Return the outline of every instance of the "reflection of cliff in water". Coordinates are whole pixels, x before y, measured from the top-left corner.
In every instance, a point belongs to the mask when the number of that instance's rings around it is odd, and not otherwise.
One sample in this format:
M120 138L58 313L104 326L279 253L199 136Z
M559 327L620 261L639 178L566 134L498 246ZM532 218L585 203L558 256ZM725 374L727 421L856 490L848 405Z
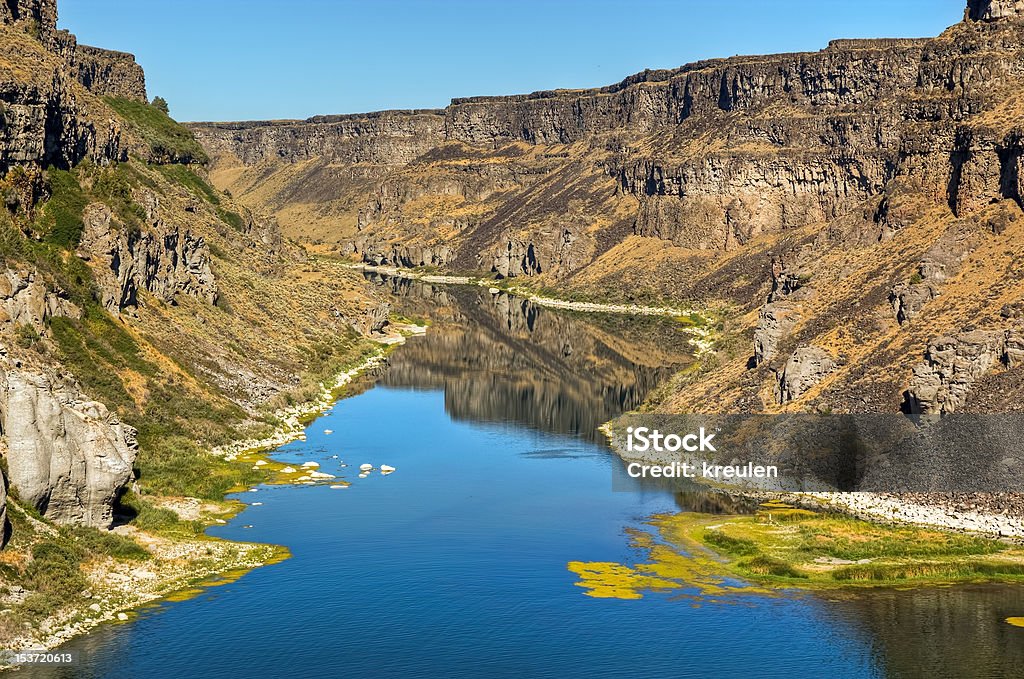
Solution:
M514 421L546 431L579 434L594 440L598 426L624 411L638 407L652 389L674 372L673 366L689 361L687 338L674 323L665 319L595 316L551 311L527 300L468 286L434 286L409 279L371 277L394 295L394 310L403 316L428 318L432 326L425 337L413 339L392 355L390 368L380 383L391 386L444 389L447 410L454 418L477 421Z
M838 600L832 605L837 614L860 626L873 641L877 662L886 677L909 679L941 677L975 677L998 678L1020 677L1024 666L1024 630L1007 624L1005 618L1024 615L1024 587L1008 585L977 585L955 587L861 592L854 595L837 595Z

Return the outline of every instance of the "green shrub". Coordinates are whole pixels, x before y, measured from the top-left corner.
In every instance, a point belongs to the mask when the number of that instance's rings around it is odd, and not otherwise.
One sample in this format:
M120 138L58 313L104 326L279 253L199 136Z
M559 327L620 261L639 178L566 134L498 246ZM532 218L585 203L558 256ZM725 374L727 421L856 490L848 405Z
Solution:
M93 554L100 554L123 560L143 560L148 559L152 556L146 549L130 538L119 534L83 526L65 527L64 532L70 537L82 548Z
M197 521L182 521L175 512L167 508L155 506L130 491L123 496L120 503L122 508L128 510L133 516L131 524L142 530L157 533L194 536L202 533L204 529L203 525Z
M235 212L221 208L217 208L217 213L221 220L230 226L236 231L240 232L244 230L245 224L244 220L241 215Z
M138 186L137 173L126 164L120 164L109 168L105 168L99 172L93 187L93 192L109 206L128 230L133 233L137 234L141 231L146 215L144 208L135 202L132 193L133 186Z
M84 553L82 549L75 544L51 539L37 543L32 548L32 558L25 570L24 577L25 586L41 594L58 594L63 596L74 595L87 588L87 582L80 566Z
M16 326L15 331L16 343L23 348L30 348L34 346L40 341L41 337L34 327L28 323Z

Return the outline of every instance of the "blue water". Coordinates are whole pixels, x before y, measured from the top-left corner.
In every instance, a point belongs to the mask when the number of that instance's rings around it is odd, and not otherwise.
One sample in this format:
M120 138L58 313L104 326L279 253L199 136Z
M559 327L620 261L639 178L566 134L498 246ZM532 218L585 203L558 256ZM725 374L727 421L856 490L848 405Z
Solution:
M73 670L35 670L30 676L119 677L752 677L958 676L946 657L991 650L968 665L990 676L1014 676L1006 646L1019 644L1021 636L978 642L980 614L1000 615L991 604L1008 600L1003 590L982 591L951 602L949 591L863 595L828 600L809 595L749 596L722 604L666 594L649 594L639 601L587 598L565 565L572 560L633 562L642 556L629 547L623 533L654 513L678 509L686 500L651 487L612 493L613 457L595 437L508 420L453 414L451 393L482 376L494 382L493 393L503 393L501 372L474 367L469 373L449 370L441 388L378 387L341 402L308 428L308 440L283 447L275 456L288 462L318 461L322 469L353 481L349 489L274 486L237 496L245 502L263 502L210 533L222 538L285 544L294 556L186 601L163 604L128 624L106 626L65 646L81 656ZM392 464L396 473L356 478L359 463ZM521 403L551 386L531 387L514 398Z

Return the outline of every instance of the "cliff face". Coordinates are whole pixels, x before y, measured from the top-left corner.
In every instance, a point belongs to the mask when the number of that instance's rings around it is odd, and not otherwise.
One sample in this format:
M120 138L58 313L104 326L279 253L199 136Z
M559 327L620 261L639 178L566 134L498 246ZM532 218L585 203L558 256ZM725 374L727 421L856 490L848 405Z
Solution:
M456 99L445 110L270 123L196 124L191 127L215 158L213 178L243 201L275 212L288 232L326 250L375 264L436 267L509 277L535 277L538 283L617 300L684 300L730 310L729 333L750 349L720 356L721 369L665 401L665 407L700 410L709 402L740 410L823 408L860 411L905 408L932 377L924 377L935 339L980 329L997 334L1014 330L1021 317L1002 313L1024 301L1024 284L1015 276L1024 179L1024 10L1017 0L970 0L962 21L933 39L836 40L818 52L707 60L672 70L647 71L601 89L549 91L520 96ZM1024 383L1007 363L996 360L972 373L969 399L954 398L958 408L982 407L992 389L1024 396ZM358 143L328 130L359 128Z
M75 51L73 65L78 81L87 89L100 96L107 96L145 102L147 101L144 71L131 54L82 45L78 45Z
M971 2L969 21L932 40L841 40L821 52L705 61L670 71L646 72L599 90L541 92L525 96L458 99L441 112L389 112L368 116L281 123L197 124L192 129L220 161L225 182L287 215L289 206L316 205L300 215L321 220L319 237L361 252L370 260L392 259L393 244L454 247L456 265L518 276L554 272L561 279L593 260L628 233L668 240L687 249L724 250L741 246L759 235L834 220L879 195L897 177L915 175L929 194L962 215L1000 197L1019 198L1020 138L1013 130L972 124L1018 81L1021 52L1015 2ZM382 176L363 203L353 219L328 200L289 200L292 174L281 166L316 160L348 167L351 172ZM564 234L555 227L577 211L582 213L579 227ZM277 172L284 182L267 178Z
M97 99L80 95L84 90L100 96L122 97L138 101L146 101L144 74L131 55L78 45L74 35L57 29L56 0L18 0L4 4L0 12L0 36L4 45L0 61L0 175L15 165L71 167L87 157L100 162L125 160L129 151L138 146L138 141L124 131L116 117Z
M204 239L177 225L165 223L161 213L159 198L152 190L140 190L137 203L144 207L148 229L136 232L115 228L112 223L113 214L109 207L101 203L90 204L82 215L85 227L77 255L93 263L104 307L113 314L138 306L140 291L148 291L166 303L175 304L179 293L196 297L211 305L218 300L218 287L211 268L211 255Z
M145 75L132 55L78 45L74 35L58 29L54 0L0 1L0 451L7 473L0 483L0 532L7 538L7 493L53 522L110 527L120 497L130 486L141 503L160 493L217 499L251 469L212 459L205 451L257 427L276 400L302 399L332 365L351 362L365 347L355 325L369 335L387 322L388 307L363 291L356 275L328 277L307 262L303 250L285 241L275 219L247 209L209 186L201 150L188 131L146 102ZM324 123L351 142L354 157L377 153L364 141L386 132L418 144L412 132L381 119L377 127ZM30 563L34 535L17 529L9 562ZM389 162L404 162L420 152L417 147ZM0 588L17 583L0 573ZM371 309L365 324L350 322Z
M17 369L8 365L0 369L0 431L6 439L6 460L11 483L17 490L21 500L35 507L48 518L60 522L107 528L113 521L113 504L131 478L138 447L134 428L124 424L102 404L83 397L75 385L59 377L40 372Z

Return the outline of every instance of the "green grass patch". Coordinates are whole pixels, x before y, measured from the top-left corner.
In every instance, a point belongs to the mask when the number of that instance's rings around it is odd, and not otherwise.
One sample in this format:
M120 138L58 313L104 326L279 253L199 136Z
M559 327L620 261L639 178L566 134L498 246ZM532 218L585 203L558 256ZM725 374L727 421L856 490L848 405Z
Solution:
M799 579L807 579L808 575L804 574L788 563L779 559L761 554L748 559L741 560L736 565L741 570L754 575Z
M732 555L745 556L755 555L759 554L759 550L754 541L746 538L737 538L715 529L709 529L704 532L703 539L704 543L723 553Z
M63 529L66 534L73 538L78 545L89 552L108 556L120 560L146 560L151 558L151 554L139 544L130 538L116 533L83 526L76 526Z
M160 164L173 163L189 164L193 163L206 164L208 157L189 129L174 120L161 109L150 104L122 98L104 97L104 101L132 126L142 137L150 147L153 162Z
M132 193L133 187L139 185L141 174L129 164L117 164L117 165L99 170L94 181L93 192L97 198L108 205L117 216L120 222L131 232L137 235L141 232L146 216L145 209L134 201Z
M52 169L47 172L51 196L44 206L41 215L46 241L64 249L74 249L80 242L84 229L83 212L90 201L74 174L68 171Z
M216 210L218 217L236 231L240 232L244 231L245 226L245 222L241 214L219 207Z
M927 579L944 581L1010 579L1024 576L1024 564L1003 562L976 562L972 561L960 562L941 561L891 564L872 564L848 566L834 571L831 576L834 580L842 582L886 582Z
M733 578L749 584L733 591L761 591L763 587L833 588L863 586L933 585L966 582L1024 582L1024 547L990 539L913 526L876 524L840 515L819 513L772 503L753 515L728 516L687 513L657 515L648 522L653 531L632 535L633 545L647 549L649 561L638 565L604 564L603 568L655 574L670 580L680 579L676 586L728 582Z
M881 526L842 516L825 516L817 515L810 519L806 517L798 523L800 539L798 549L809 555L830 557L843 560L914 558L944 556L953 557L995 554L1007 548L1005 544L994 540L959 534L925 530L913 527Z
M221 200L220 195L209 183L188 166L182 165L153 165L153 167L166 177L170 181L186 188L198 197L205 200L215 206L220 205Z
M130 523L141 530L172 537L176 536L180 537L193 538L202 534L205 527L200 521L184 521L173 511L164 507L159 507L131 492L127 492L121 499L120 505L123 510L132 517Z

